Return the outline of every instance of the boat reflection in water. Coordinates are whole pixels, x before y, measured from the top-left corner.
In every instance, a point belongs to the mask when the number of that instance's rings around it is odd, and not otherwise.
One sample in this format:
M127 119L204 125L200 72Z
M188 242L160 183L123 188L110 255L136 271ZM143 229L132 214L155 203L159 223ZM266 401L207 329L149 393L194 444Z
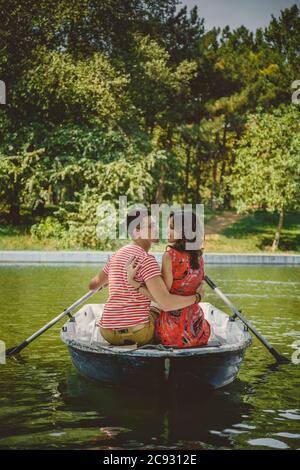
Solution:
M60 395L64 403L64 411L71 410L86 416L85 426L99 426L99 430L102 434L101 441L92 447L105 449L110 448L176 448L193 449L223 447L231 447L229 437L222 432L233 425L241 422L249 413L252 406L242 401L241 396L248 393L247 386L238 380L224 389L218 390L205 391L198 388L175 390L163 388L159 390L148 389L147 384L137 390L132 388L108 386L91 381L82 377L73 369L67 378L66 382L60 384L59 389ZM103 433L107 434L107 438L103 439Z

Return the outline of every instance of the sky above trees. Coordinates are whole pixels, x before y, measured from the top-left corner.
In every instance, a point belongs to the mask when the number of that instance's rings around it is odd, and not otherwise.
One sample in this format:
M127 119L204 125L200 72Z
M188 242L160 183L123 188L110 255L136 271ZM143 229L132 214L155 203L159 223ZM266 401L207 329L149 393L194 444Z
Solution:
M205 26L207 30L213 27L224 27L228 25L233 29L243 24L250 30L254 30L260 27L265 27L269 24L272 14L278 18L281 9L290 7L294 4L300 5L300 0L212 0L182 0L182 5L186 5L190 9L197 4L199 16L205 18Z

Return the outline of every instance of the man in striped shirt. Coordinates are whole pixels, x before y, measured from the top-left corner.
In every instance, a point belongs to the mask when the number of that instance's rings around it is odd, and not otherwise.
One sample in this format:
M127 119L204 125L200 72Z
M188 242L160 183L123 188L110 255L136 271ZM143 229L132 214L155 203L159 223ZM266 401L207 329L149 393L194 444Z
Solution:
M142 217L138 211L127 215L127 226L133 242L114 253L99 274L93 278L89 285L89 289L95 289L108 284L109 290L109 296L99 323L101 334L109 343L115 345L136 344L140 346L152 342L154 334L155 314L150 309L151 299L156 302L166 311L185 307L200 301L198 294L190 296L182 296L170 294L161 276L161 270L154 256L148 253L152 244L158 241L158 232L152 217L147 214ZM126 267L133 257L140 267L135 278L140 284L137 290L127 282L127 274ZM139 221L132 230L131 228L138 219Z

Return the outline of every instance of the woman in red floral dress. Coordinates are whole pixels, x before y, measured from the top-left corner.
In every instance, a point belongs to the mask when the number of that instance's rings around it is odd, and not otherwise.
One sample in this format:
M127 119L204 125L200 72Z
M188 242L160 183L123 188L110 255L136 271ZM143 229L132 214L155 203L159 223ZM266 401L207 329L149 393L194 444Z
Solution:
M162 269L162 274L167 287L171 293L181 295L193 295L199 290L204 278L204 263L201 250L187 250L186 247L188 241L183 234L180 238L177 238L174 224L176 228L176 218L183 225L185 219L181 211L170 216L169 223L169 244L163 256ZM156 321L156 338L158 342L164 345L173 346L181 348L190 347L194 347L207 344L210 336L210 326L206 319L200 305L196 303L188 307L179 310L171 311L160 311L160 315ZM192 213L192 227L193 232L197 226L196 221L196 216ZM186 233L183 226L182 234Z

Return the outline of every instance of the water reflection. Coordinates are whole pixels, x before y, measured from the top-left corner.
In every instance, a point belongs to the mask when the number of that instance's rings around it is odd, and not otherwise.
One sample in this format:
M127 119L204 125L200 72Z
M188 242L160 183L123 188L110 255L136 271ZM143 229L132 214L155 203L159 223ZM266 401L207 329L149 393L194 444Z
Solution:
M209 394L193 389L179 395L174 390L140 391L108 388L81 378L72 367L67 350L59 338L59 324L26 348L19 360L9 360L5 366L0 366L0 448L75 448L175 448L189 449L215 448L256 449L283 448L296 449L300 447L300 365L293 364L274 366L272 357L257 341L248 349L239 374L239 380L222 390ZM260 331L281 352L289 356L295 351L293 343L300 338L299 300L300 286L300 268L288 267L215 266L208 269L208 273ZM87 282L98 269L94 267L0 267L0 298L1 306L0 338L6 341L8 347L18 343L38 329L85 292ZM206 299L220 308L224 308L221 301L208 289ZM95 302L105 302L106 292L95 295Z
M80 376L76 372L68 373L67 380L60 383L58 389L63 401L62 409L92 414L98 416L99 424L107 433L107 439L102 441L102 446L116 446L116 435L118 435L117 444L120 448L132 447L157 447L161 446L191 448L211 447L216 445L231 446L230 441L220 434L224 429L238 423L249 414L252 406L241 400L241 395L248 393L248 386L240 381L221 391L204 392L198 389L178 391L165 389L153 391L119 388L114 388L94 383ZM124 430L120 434L117 430Z

